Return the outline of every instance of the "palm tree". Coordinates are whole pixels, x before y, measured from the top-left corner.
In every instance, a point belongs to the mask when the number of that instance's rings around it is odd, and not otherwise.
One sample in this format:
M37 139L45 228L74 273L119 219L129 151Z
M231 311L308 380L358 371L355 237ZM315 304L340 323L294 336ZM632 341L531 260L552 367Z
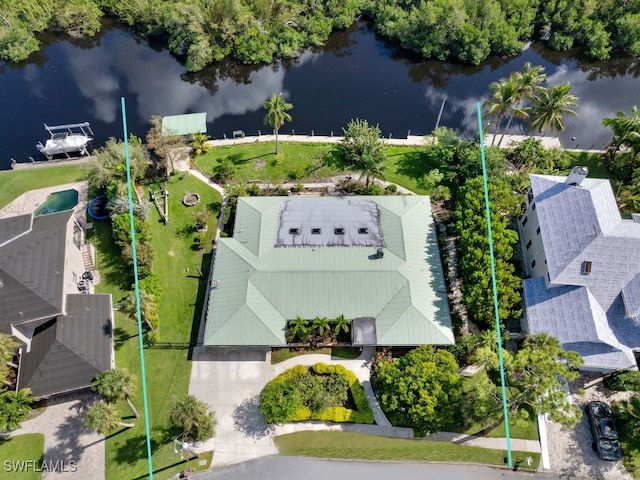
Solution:
M5 432L17 429L31 410L31 406L33 399L30 388L25 388L18 391L5 391L0 394L0 432Z
M292 122L292 116L286 112L294 107L292 104L286 102L282 97L281 92L279 95L273 94L270 99L265 102L263 106L267 111L263 121L267 125L271 126L275 131L276 143L275 150L275 154L278 155L278 132L285 122Z
M291 334L293 338L298 338L304 342L308 341L310 335L310 331L307 321L298 316L293 320L288 323L291 329Z
M577 112L570 107L577 107L577 97L570 93L571 86L569 82L539 91L532 99L532 104L528 109L530 115L533 119L531 123L531 128L537 128L541 134L548 129L552 131L561 131L565 129L563 118L566 115L578 116Z
M628 430L632 436L637 437L640 433L640 398L638 395L634 395L627 400L623 400L615 405L615 415L626 424Z
M334 332L334 333L337 337L342 330L345 334L349 332L350 326L350 322L344 315L340 315L335 319Z
M209 139L209 136L205 133L192 133L191 136L191 145L196 155L200 155L201 153L205 153L208 149L208 144L206 143Z
M637 162L640 158L640 119L637 106L633 106L629 117L622 111L616 112L615 117L603 119L602 124L612 129L614 135L607 147L605 159L608 169L613 172L621 180L628 182L633 173L637 170Z
M99 434L106 435L119 426L127 428L131 428L135 426L135 424L122 422L120 413L114 405L108 403L102 400L92 405L88 410L84 419L84 425L89 428L96 430Z
M141 316L142 319L150 330L155 330L157 327L157 321L159 313L157 299L155 295L143 289L139 290ZM135 319L137 314L135 291L131 291L122 301L121 306L121 310L126 314Z
M176 400L173 408L170 413L170 420L173 426L182 429L183 435L194 438L196 440L202 440L212 437L214 433L215 420L213 414L208 411L208 405L191 395Z
M90 384L93 391L98 393L109 403L123 399L127 402L135 417L139 419L139 413L131 401L131 397L135 394L137 383L135 376L131 375L126 368L114 368L96 376L95 380Z
M313 321L313 327L318 333L322 338L330 330L330 326L329 321L327 317L315 317Z
M544 90L543 83L547 80L547 76L544 73L545 68L541 66L534 66L528 61L523 67L523 71L513 73L514 77L518 83L520 96L520 102L522 105L526 101L531 102L534 97L541 91Z
M516 108L521 96L518 82L512 75L507 79L490 83L490 89L493 93L492 98L484 103L487 110L486 116L496 118L494 130L494 136L492 142L493 145L505 115L510 114L511 118L515 115L525 115L526 113Z

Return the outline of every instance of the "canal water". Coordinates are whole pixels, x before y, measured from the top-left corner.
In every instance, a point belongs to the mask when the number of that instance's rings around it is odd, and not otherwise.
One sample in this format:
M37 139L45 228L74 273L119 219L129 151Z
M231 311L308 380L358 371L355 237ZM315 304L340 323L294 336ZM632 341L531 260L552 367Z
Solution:
M518 58L495 59L475 67L435 61L423 61L399 51L377 37L368 25L360 23L345 31L334 33L325 47L305 51L298 59L267 66L245 66L232 62L223 62L195 74L186 73L183 66L161 47L139 39L133 33L106 21L103 31L94 39L73 40L59 35L42 35L43 49L19 65L0 64L0 169L9 169L11 157L23 163L30 157L41 159L35 145L48 137L42 126L89 121L95 134L95 147L102 144L110 137L122 136L120 97L126 97L129 130L139 136L144 136L149 127L149 116L207 112L208 134L215 138L232 135L233 130L244 130L247 135L265 132L263 103L272 94L281 92L293 105L293 122L285 125L281 131L287 133L338 135L350 119L358 117L380 126L385 136L401 137L432 132L444 101L440 125L456 128L466 136L472 136L477 132L476 103L488 97L490 83L522 68L525 62L545 66L550 83L571 82L572 92L580 98L579 118L566 118L566 130L560 137L566 147L599 148L610 139L611 133L600 124L603 118L640 103L640 64L630 58L592 64L581 63L570 55L551 52L535 44L527 46ZM524 133L523 125L513 125L512 133Z

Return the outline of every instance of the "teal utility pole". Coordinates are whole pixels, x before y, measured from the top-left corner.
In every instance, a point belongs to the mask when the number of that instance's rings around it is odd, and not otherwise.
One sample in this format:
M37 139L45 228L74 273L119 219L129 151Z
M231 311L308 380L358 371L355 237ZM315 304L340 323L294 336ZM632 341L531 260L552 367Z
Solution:
M143 337L141 316L140 295L137 261L136 241L134 221L131 172L126 114L125 99L121 97L122 118L123 122L124 149L126 165L128 198L130 225L130 230L132 241L132 249L134 273L135 296L136 302L136 312L141 370L143 397L146 440L149 479L153 480L153 470L151 448L148 400L146 382L146 373L144 352L143 345Z
M481 105L478 101L477 106L477 110L479 130L481 158L483 175L483 182L487 223L492 283L496 333L498 347L503 409L506 439L508 466L513 467L510 435L505 377L502 349L501 327L499 313L495 264L493 246L492 229L488 188L483 128L482 123Z

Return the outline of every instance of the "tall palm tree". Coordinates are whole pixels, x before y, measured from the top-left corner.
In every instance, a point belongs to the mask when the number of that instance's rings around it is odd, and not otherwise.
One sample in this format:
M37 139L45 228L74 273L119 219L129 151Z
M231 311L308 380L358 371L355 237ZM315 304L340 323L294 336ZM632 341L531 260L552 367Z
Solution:
M91 384L92 390L98 393L109 403L123 399L127 402L135 417L139 419L139 413L131 401L131 398L135 393L137 386L137 379L124 368L115 368L106 371L96 376L95 380Z
M5 391L0 394L0 432L5 432L14 430L20 427L20 423L24 420L31 410L31 405L33 401L30 388L25 388L18 391Z
M537 94L545 88L541 85L547 80L547 75L544 74L545 68L541 66L533 66L530 62L526 62L521 72L514 72L514 77L519 85L520 103L523 104L525 100L530 102L535 96Z
M294 107L292 104L285 101L282 97L282 92L279 95L273 94L270 99L265 102L263 106L267 111L263 121L267 125L271 126L275 131L276 143L275 150L275 154L278 155L278 132L285 122L292 122L292 116L286 112Z
M519 103L522 96L518 80L512 75L507 79L490 83L490 89L493 93L491 99L484 103L487 110L487 116L495 118L496 122L494 129L494 136L492 142L493 145L502 123L505 116L509 115L509 120L507 125L505 131L509 128L511 121L514 116L526 118L526 111L519 107Z
M90 407L87 412L84 419L84 425L89 428L96 430L99 434L106 435L113 431L117 427L119 426L127 428L131 428L135 426L135 424L122 422L120 413L115 406L101 400Z
M552 131L561 131L565 129L563 118L566 115L578 116L578 113L571 107L577 107L578 103L576 96L570 94L571 86L568 82L539 91L532 99L532 104L528 109L530 115L533 119L530 126L537 129L541 133L548 129Z
M214 435L214 427L216 422L212 413L208 411L208 405L190 394L186 396L176 400L173 408L170 413L170 420L172 425L183 430L183 435L194 438L196 440L201 440L209 438Z

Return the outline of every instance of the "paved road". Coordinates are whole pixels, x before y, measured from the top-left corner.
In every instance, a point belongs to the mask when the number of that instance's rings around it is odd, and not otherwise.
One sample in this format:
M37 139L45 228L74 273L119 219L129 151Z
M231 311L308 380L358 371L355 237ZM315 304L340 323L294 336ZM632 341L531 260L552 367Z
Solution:
M543 473L515 472L510 469L501 469L471 465L454 465L426 463L376 462L332 460L326 460L298 457L272 456L246 462L241 464L221 468L195 475L193 479L204 480L237 480L252 479L269 480L295 479L314 480L386 480L391 479L414 480L436 479L441 480L494 480L498 479L513 480L587 480L582 477Z

